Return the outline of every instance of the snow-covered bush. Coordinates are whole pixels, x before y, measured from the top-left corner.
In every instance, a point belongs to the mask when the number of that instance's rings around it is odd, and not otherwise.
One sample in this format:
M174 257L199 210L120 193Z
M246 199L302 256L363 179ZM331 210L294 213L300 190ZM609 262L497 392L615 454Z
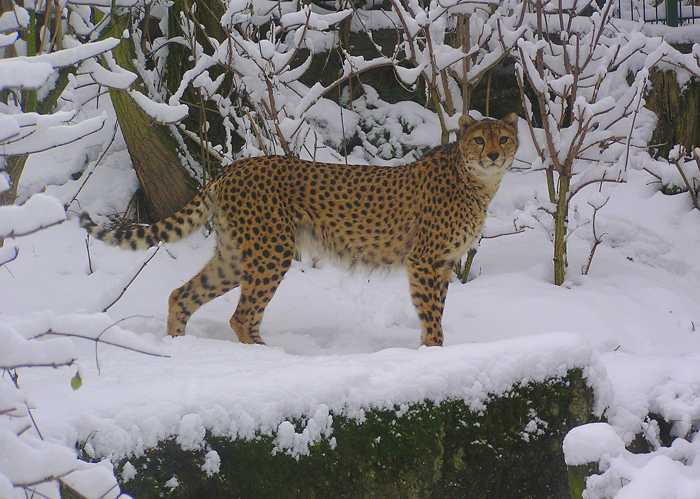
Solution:
M562 7L561 2L539 0L534 3L534 11L524 14L528 29L518 44L516 71L528 130L520 136L535 153L533 169L545 171L549 198L541 207L553 218L545 224L554 245L554 282L561 285L566 278L567 260L567 239L569 235L569 212L573 198L587 186L613 182L624 182L631 162L638 149L643 149L651 132L648 111L643 108L649 72L655 66L666 64L694 74L700 74L700 46L696 45L692 54L681 54L659 38L648 37L637 31L627 32L616 25L612 15L616 2L610 0L590 16L576 15L578 2Z
M90 7L68 4L69 21L52 11L53 1L23 6L12 3L11 10L0 15L0 90L0 205L0 257L0 267L18 257L18 250L10 240L65 222L66 214L64 204L50 195L31 192L18 198L20 205L14 205L18 193L17 184L29 156L79 142L87 147L106 143L109 117L103 112L85 112L86 104L100 96L100 87L127 89L137 76L116 66L109 53L121 42L116 38L88 41L94 30L72 29L80 26L80 12L89 19ZM21 389L23 375L27 369L72 367L76 365L77 354L72 341L66 338L45 340L45 336L71 336L101 342L104 330L94 328L86 334L60 333L52 329L52 321L37 320L23 324L22 331L4 322L0 326L0 470L0 497L59 497L61 488L81 497L118 497L120 493L110 462L90 463L80 460L73 444L46 440L32 413L33 403ZM57 323L76 325L96 322L80 315ZM80 376L77 370L70 384L75 389L80 388ZM79 89L91 86L97 90L88 97ZM30 332L43 326L48 328L36 334ZM51 165L47 165L47 177L52 176ZM144 107L154 107L148 99ZM112 320L103 315L101 322ZM116 347L123 343L111 341Z
M13 328L4 324L0 326L0 344L4 345L0 352L0 439L0 498L33 497L58 497L60 487L66 488L84 497L97 497L114 498L119 496L119 489L109 460L95 464L82 461L78 459L75 449L45 439L32 413L33 404L21 390L21 376L25 369L47 367L55 368L74 366L77 358L72 340L59 338L42 341L26 338ZM71 384L77 389L81 380L77 371Z
M600 472L587 478L585 491L583 497L587 499L604 499L613 497L617 499L652 499L662 497L692 498L700 496L700 481L697 477L700 464L700 436L697 432L688 439L676 438L669 447L660 446L656 435L654 450L644 454L634 454L626 449L623 441L608 423L592 423L577 427L570 431L564 439L563 446L566 462L568 466L597 465Z
M661 189L665 194L677 194L687 192L693 207L700 210L700 148L695 148L691 154L682 145L675 145L670 152L668 160L662 159L653 159L647 153L643 158L643 169L655 178Z
M350 156L353 162L372 163L384 159L399 160L416 148L423 149L448 141L460 115L469 111L471 91L510 52L524 29L519 11L495 2L452 1L445 3L391 2L391 10L360 2L354 9L327 10L312 4L298 9L294 3L281 3L271 7L261 2L231 1L221 19L221 40L211 36L201 37L195 6L188 12L180 12L178 37L171 34L170 42L188 45L193 66L185 72L168 102L177 106L192 92L201 103L192 105L205 111L204 101L214 106L217 113L201 112L197 131L182 127L185 136L195 141L224 165L243 155L284 153L317 160L344 161ZM394 70L397 85L415 93L422 105L415 102L390 103L382 99L381 90L361 81L364 74L389 68ZM166 36L146 45L156 60L151 67L162 67L168 59ZM387 46L374 41L373 31L395 30L396 42ZM207 142L214 119L226 132L220 143ZM319 75L318 63L332 56L338 62ZM356 46L349 39L365 41L370 53L355 54ZM152 81L163 79L163 74L152 71Z

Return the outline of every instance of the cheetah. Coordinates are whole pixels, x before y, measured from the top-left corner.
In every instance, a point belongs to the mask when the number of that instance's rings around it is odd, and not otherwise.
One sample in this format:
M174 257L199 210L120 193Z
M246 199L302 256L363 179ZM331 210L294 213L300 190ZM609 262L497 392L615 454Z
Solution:
M158 243L179 240L210 220L217 235L216 249L213 257L196 276L170 294L167 331L170 336L184 335L187 321L199 307L240 285L240 298L229 324L241 342L263 344L260 327L265 309L289 268L297 251L304 251L312 244L343 260L372 267L401 265L407 270L411 297L421 323L421 343L427 346L443 345L442 315L452 267L467 251L481 232L488 206L514 159L518 143L516 128L518 117L512 113L501 120L485 119L478 121L466 116L460 118L456 142L432 150L416 162L394 167L329 164L282 156L256 157L238 160L178 212L152 225L107 231L94 224L88 214L81 215L81 224L91 235L108 243L131 249L147 248Z

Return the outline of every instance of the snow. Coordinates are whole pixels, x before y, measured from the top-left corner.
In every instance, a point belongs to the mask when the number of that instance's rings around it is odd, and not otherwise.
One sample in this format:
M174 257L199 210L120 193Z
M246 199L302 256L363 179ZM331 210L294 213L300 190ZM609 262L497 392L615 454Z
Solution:
M550 285L546 238L535 229L513 237L483 240L475 264L477 278L465 286L453 283L448 294L445 320L446 348L418 350L418 321L411 306L404 277L399 274L352 274L323 263L320 269L294 264L266 314L262 333L270 346L249 346L236 343L226 323L237 301L237 290L211 303L195 315L184 338L163 338L168 293L196 272L211 251L212 239L197 235L159 252L109 313L90 320L74 318L64 326L94 336L119 317L140 314L117 327L146 350L171 354L169 359L148 357L103 345L99 351L101 374L97 375L93 346L74 341L84 386L75 392L68 385L72 371L25 372L24 380L42 430L65 443L88 438L96 456L125 457L138 454L170 435L187 448L201 448L205 429L217 435L251 439L257 431L274 434L278 451L300 456L316 438L331 438L327 419L336 413L358 417L366 407L392 408L396 404L459 395L475 410L483 407L487 393L500 393L516 381L562 374L567 367L585 366L614 433L626 444L645 427L646 414L653 412L676 421L679 438L700 415L699 342L691 324L700 324L698 285L700 271L693 250L700 244L699 219L683 199L652 192L645 172L633 170L627 183L609 188L610 200L597 220L608 234L587 277L578 277L576 270L588 251L588 236L583 228L572 237L569 257L571 282L563 289ZM83 309L110 289L118 290L148 254L127 252L90 241L94 273L87 275L84 236L74 221L16 241L27 258L6 264L14 276L0 274L0 287L12 282L13 294L3 297L3 320L27 336L39 332L39 325L19 328L18 317L31 318L46 308L62 313ZM514 213L543 183L537 174L510 173L491 208L492 219L507 226ZM37 290L28 277L41 272L44 285ZM304 417L306 425L297 431L290 421ZM540 428L534 414L524 431Z
M180 485L179 481L176 476L172 476L168 481L166 481L164 485L172 491Z
M206 447L205 434L249 440L262 433L273 437L275 451L299 458L320 438L334 444L332 417L342 415L361 421L367 408L404 411L410 403L459 397L475 412L519 383L544 380L579 367L596 394L595 415L606 420L572 429L563 442L568 465L598 464L598 473L588 478L586 498L698 498L700 494L700 369L700 261L700 215L687 196L661 195L651 173L665 185L680 185L683 177L676 166L634 151L628 165L619 163L619 143L598 154L611 161L610 174L624 173L625 184L601 186L572 199L568 281L561 287L552 286L550 220L541 214L548 205L542 165L522 121L519 160L533 169L508 174L493 204L468 284L451 283L444 320L445 348L419 348L419 322L411 304L404 274L393 272L347 272L324 261L294 263L267 312L261 329L268 346L239 345L227 324L240 293L235 290L203 307L191 320L185 338L164 337L168 294L195 274L213 252L214 239L198 233L184 241L139 252L120 251L87 237L74 220L6 242L0 263L0 366L69 364L73 367L21 369L21 391L5 379L0 386L0 406L28 425L30 409L46 441L32 429L20 437L13 418L0 417L0 448L37 464L31 468L0 454L0 496L15 496L11 483L68 471L67 482L88 494L116 496L111 461L140 455L164 439L173 438L182 449L202 451L201 471L210 476L220 472L221 456ZM134 90L129 93L154 120L173 124L186 116L188 107L179 102L189 85L205 90L219 109L232 109L233 102L215 94L224 75L212 80L208 69L230 60L237 83L252 101L266 103L268 77L277 102L280 129L298 151L313 150L320 160L343 161L336 149L352 136L362 143L347 155L350 162L394 165L409 161L441 140L437 116L414 102L385 103L370 86L350 107L339 108L320 83L309 88L298 81L312 60L289 68L295 46L324 51L338 43L334 33L302 29L326 30L351 12L296 11L293 2L229 1L222 22L245 25L231 30L235 54L222 42L210 56L201 52L167 105ZM90 211L99 220L123 212L139 185L108 99L77 112L95 94L82 86L127 88L136 76L119 68L107 52L106 67L94 61L83 62L64 94L64 110L44 117L33 113L0 115L0 154L30 153L19 188L21 207L0 207L0 236L24 233L65 220L64 208ZM1 59L0 86L39 87L54 70L112 49L119 40L109 39L32 58ZM578 120L599 113L595 121L611 127L620 109L639 101L645 61L630 59L626 67L636 75L634 86L610 74L595 101L580 95ZM476 12L470 17L474 60L469 76L475 78L503 55L499 40L489 38L503 29L504 44L513 45L527 29L501 24ZM429 26L439 68L458 62L464 53L444 45L447 23L440 3L424 8L412 0L409 11L398 5L411 39ZM537 89L565 93L573 80L556 58L545 61L554 69L540 76L527 55L519 67ZM662 42L631 32L616 58L644 47L647 62L670 53ZM395 12L356 11L351 23L354 31L400 23ZM259 26L271 20L291 31L254 43L239 36L248 23ZM400 79L409 85L430 68L429 53L418 49L414 68L395 67ZM590 223L591 206L601 208L595 223L602 238L588 276L579 275L593 242ZM342 75L396 60L373 56L347 58ZM533 408L524 422L520 437L527 441L548 427ZM643 146L653 127L653 117L642 111L632 132L635 143ZM613 44L581 78L604 76L618 47ZM15 6L15 14L0 17L0 32L29 20L25 9ZM665 448L651 413L670 421L673 443ZM602 173L587 163L577 167L574 188ZM653 450L634 455L624 447L642 433ZM88 11L76 5L70 22L90 31ZM83 442L86 454L102 462L89 466L75 458L75 442ZM547 46L524 35L518 45L525 55ZM686 178L700 179L695 160L680 165ZM563 129L554 148L565 152L573 134ZM138 472L128 461L117 473L127 482ZM694 68L698 49L673 61ZM658 28L667 39L695 36L692 29L672 33ZM609 132L624 135L633 128L625 119ZM229 116L226 127L247 130L244 120ZM240 155L260 153L250 140ZM77 372L83 382L79 390L70 386ZM552 99L550 113L555 117L562 106ZM448 128L455 129L458 115L447 117ZM175 475L165 485L174 489L181 484ZM72 339L47 336L47 332L73 335ZM11 35L0 35L0 45L10 42ZM514 229L522 234L495 238ZM3 175L0 190L10 187Z
M77 359L73 344L70 340L59 338L40 343L28 340L24 338L11 328L5 325L0 325L0 339L3 345L3 350L0 354L0 369L14 369L18 366L31 365L61 365L71 364Z
M11 205L0 207L0 237L3 238L11 237L32 231L42 226L46 226L58 223L66 219L66 215L63 206L53 197L43 194L36 194L29 199L26 203L20 206Z
M37 88L44 84L54 70L53 66L48 63L17 59L0 59L0 89L11 88Z
M572 429L566 436L563 442L563 448L566 464L570 466L575 466L598 462L604 457L616 457L624 451L625 445L622 439L618 436L613 427L606 423L590 423Z
M352 9L343 10L329 14L322 15L311 12L310 7L305 5L301 10L285 14L280 19L281 25L288 28L297 25L307 25L309 29L324 30L335 24L340 22L353 13Z
M19 137L0 145L0 150L3 155L14 155L45 151L49 150L58 146L78 141L87 136L100 132L104 127L106 116L101 115L83 120L73 125L48 125L42 120L38 120L38 126L30 131L26 131Z
M19 5L13 4L13 10L6 11L0 14L0 32L4 32L17 30L19 28L24 28L28 26L30 18L30 16L27 10Z
M177 436L176 441L183 450L195 450L199 448L203 445L206 431L201 418L198 414L187 414L181 418L177 432Z
M106 69L94 60L91 60L84 64L82 69L88 72L91 78L98 84L112 88L125 90L136 80L137 75L129 71L119 68L115 71Z
M73 65L82 61L111 50L119 44L121 40L114 38L108 38L99 41L86 43L73 47L42 54L30 57L16 57L4 59L0 61L3 65L3 71L5 71L4 65L22 62L29 62L33 64L49 64L54 68L58 68Z
M122 466L121 473L121 477L124 482L128 482L137 476L137 471L135 467L128 461Z
M686 499L695 499L700 496L700 439L697 434L689 440L677 438L670 447L659 447L648 454L634 454L626 450L622 441L617 435L612 427L604 423L594 423L575 428L567 436L564 442L564 448L567 464L576 465L591 463L599 463L601 474L591 476L587 479L585 497L589 499L603 499L611 497L618 499L652 499L672 497Z
M16 120L10 115L0 115L0 142L4 141L19 134L20 129L18 124Z
M221 463L221 459L218 453L214 450L211 450L206 453L204 462L201 467L202 471L206 472L206 475L210 477L219 473Z
M178 122L188 115L188 106L184 104L176 105L171 105L156 102L140 92L136 90L129 90L129 94L136 102L142 110L152 118L157 121L165 124Z

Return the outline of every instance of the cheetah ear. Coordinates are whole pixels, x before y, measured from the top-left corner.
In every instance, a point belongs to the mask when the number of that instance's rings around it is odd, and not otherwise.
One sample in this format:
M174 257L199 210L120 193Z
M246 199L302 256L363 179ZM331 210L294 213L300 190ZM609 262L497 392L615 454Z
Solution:
M517 125L519 118L517 114L513 112L512 112L503 117L501 121L516 128L517 128Z
M459 119L459 126L461 129L470 127L471 126L477 122L478 121L472 118L467 114L463 114Z

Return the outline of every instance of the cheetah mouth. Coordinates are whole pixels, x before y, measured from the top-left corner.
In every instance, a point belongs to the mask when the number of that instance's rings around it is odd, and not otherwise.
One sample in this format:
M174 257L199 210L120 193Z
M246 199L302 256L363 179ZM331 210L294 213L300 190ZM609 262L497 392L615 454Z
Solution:
M480 160L480 166L485 169L496 168L502 168L504 164L504 161Z

